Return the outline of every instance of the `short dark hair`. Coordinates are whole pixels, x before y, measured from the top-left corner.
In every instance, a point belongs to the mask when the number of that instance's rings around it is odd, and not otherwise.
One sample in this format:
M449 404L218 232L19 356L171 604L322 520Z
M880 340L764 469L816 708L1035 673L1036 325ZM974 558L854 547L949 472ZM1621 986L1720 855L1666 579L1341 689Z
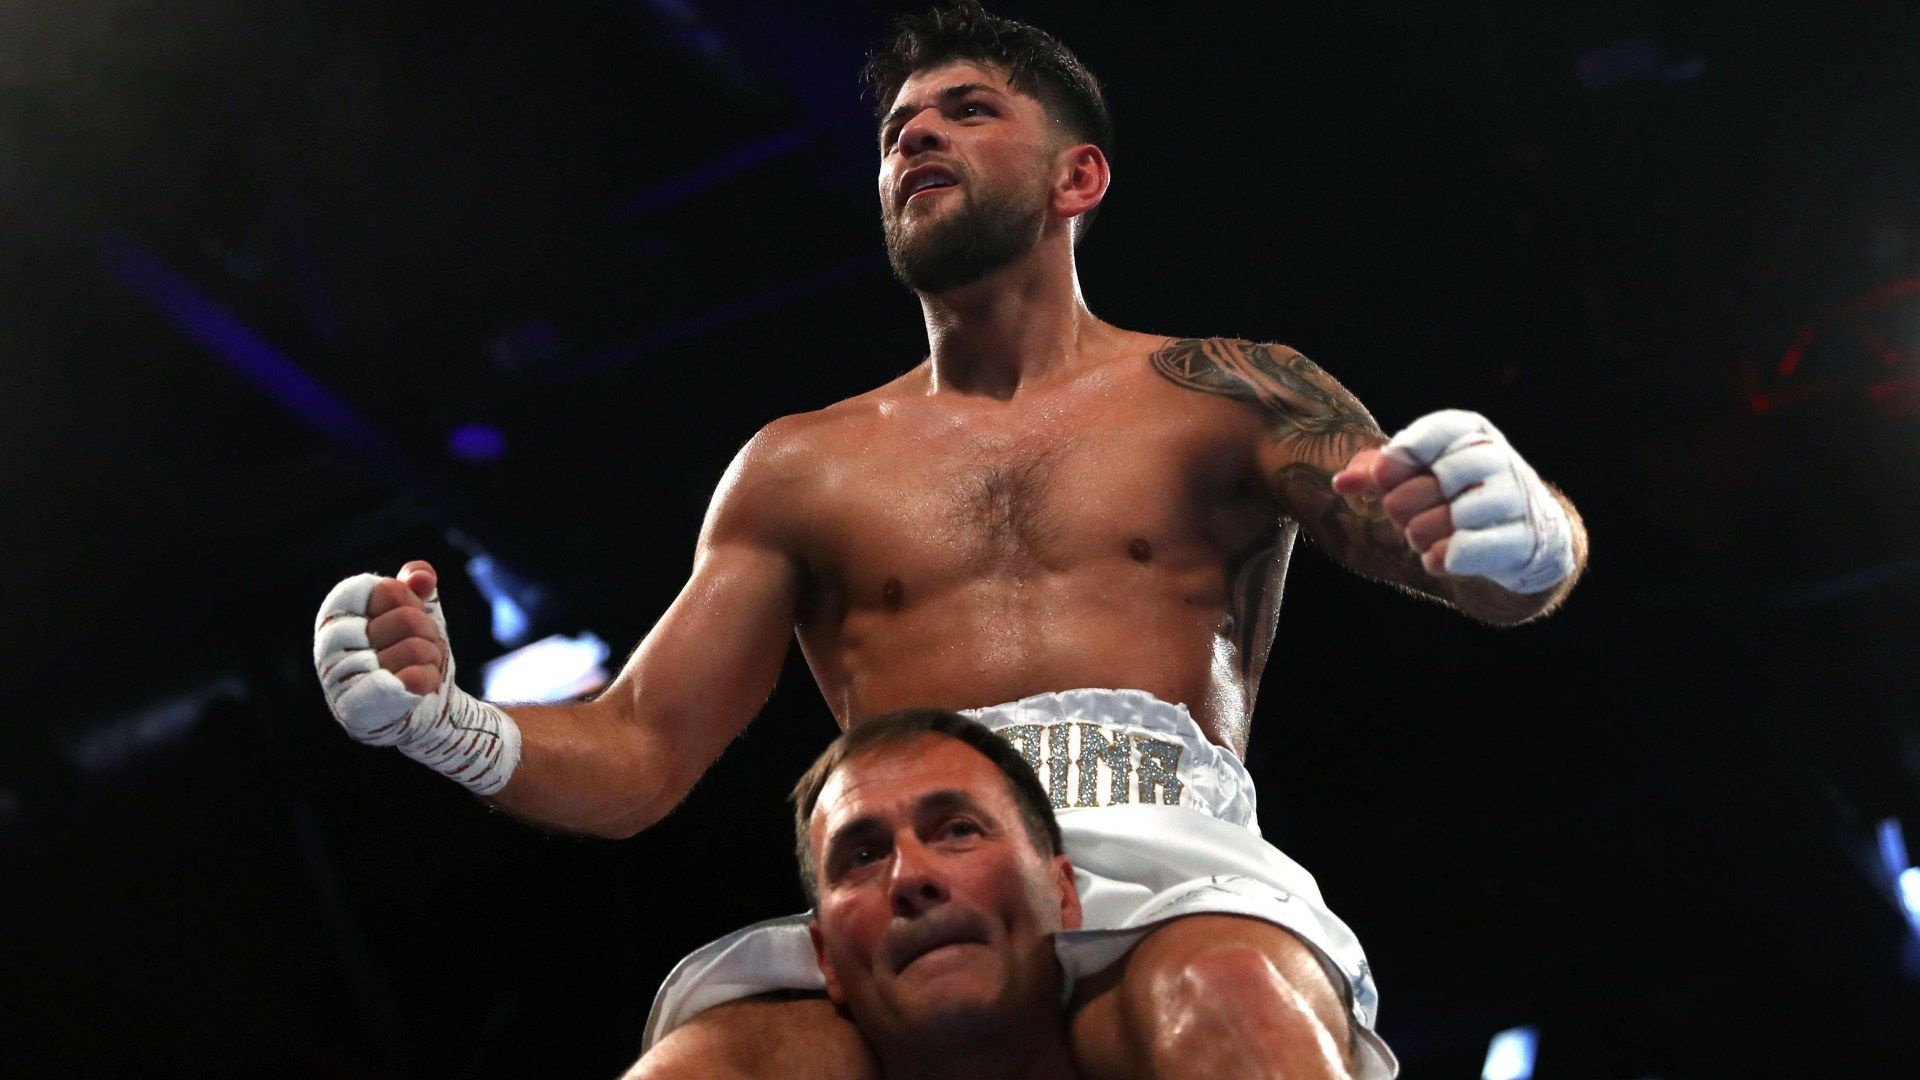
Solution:
M1111 158L1115 129L1099 81L1069 49L1042 29L988 13L977 0L958 0L918 15L901 16L895 22L895 37L870 53L862 75L876 93L876 116L884 117L903 83L916 72L962 60L993 64L1005 70L1012 87L1035 98L1079 141L1091 143ZM1076 239L1090 226L1098 206L1082 215Z
M986 757L1004 776L1029 838L1037 851L1049 858L1063 851L1063 839L1048 795L1029 763L1011 743L978 722L951 710L915 707L857 722L828 746L796 784L791 795L795 809L796 856L802 885L810 902L818 903L816 871L810 840L810 819L828 779L852 756L883 746L907 743L928 734L940 734L960 741Z

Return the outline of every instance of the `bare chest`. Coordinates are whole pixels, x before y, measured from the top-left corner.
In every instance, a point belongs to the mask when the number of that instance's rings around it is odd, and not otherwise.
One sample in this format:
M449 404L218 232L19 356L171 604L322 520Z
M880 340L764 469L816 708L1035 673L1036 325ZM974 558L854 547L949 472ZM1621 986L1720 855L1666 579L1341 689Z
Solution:
M1127 411L1040 413L996 423L953 421L880 425L850 446L816 505L815 562L857 602L867 597L885 604L984 581L1025 580L1101 566L1173 567L1214 560L1260 528L1261 514L1248 482L1247 455L1230 434L1183 417Z

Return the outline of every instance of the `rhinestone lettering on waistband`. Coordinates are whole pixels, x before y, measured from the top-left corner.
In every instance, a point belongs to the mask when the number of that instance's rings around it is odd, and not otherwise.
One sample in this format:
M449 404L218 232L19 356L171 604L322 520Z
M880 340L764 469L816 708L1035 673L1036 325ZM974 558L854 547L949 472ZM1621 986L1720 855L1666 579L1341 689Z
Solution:
M1184 788L1177 774L1184 749L1179 743L1085 723L1063 721L1045 724L1011 724L996 730L1022 753L1047 789L1055 809L1121 805L1134 801L1146 804L1178 805ZM1102 788L1101 777L1103 770L1109 782ZM1070 786L1070 775L1078 782Z

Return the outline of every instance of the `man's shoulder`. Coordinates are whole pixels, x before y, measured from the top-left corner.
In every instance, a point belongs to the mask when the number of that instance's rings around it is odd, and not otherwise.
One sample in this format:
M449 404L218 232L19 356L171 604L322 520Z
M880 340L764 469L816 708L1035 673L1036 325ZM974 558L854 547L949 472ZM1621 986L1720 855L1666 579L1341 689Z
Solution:
M816 409L782 416L764 425L749 443L749 447L771 460L791 461L831 452L855 434L855 430L885 414L886 399L878 389Z
M755 438L791 453L829 448L832 443L853 436L859 428L884 419L901 399L924 391L924 362L890 382L817 409L789 414L774 420L763 427Z
M870 426L884 419L900 392L897 382L816 409L789 414L768 422L750 439L740 456L740 468L759 474L772 474L789 481L817 472L861 444Z

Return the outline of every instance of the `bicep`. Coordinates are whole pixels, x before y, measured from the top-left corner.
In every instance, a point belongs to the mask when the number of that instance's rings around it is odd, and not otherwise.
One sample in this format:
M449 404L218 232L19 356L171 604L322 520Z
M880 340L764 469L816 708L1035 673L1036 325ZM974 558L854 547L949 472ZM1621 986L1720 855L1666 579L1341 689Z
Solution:
M794 626L796 575L784 552L742 543L703 547L689 581L630 659L609 692L631 707L631 716L676 765L670 789L683 793L756 714L774 687Z
M655 748L674 764L668 787L675 802L756 714L774 688L794 628L801 574L787 542L784 525L787 495L777 477L758 476L751 463L754 446L749 443L721 483L703 527L689 580L631 657L603 698L612 700Z

